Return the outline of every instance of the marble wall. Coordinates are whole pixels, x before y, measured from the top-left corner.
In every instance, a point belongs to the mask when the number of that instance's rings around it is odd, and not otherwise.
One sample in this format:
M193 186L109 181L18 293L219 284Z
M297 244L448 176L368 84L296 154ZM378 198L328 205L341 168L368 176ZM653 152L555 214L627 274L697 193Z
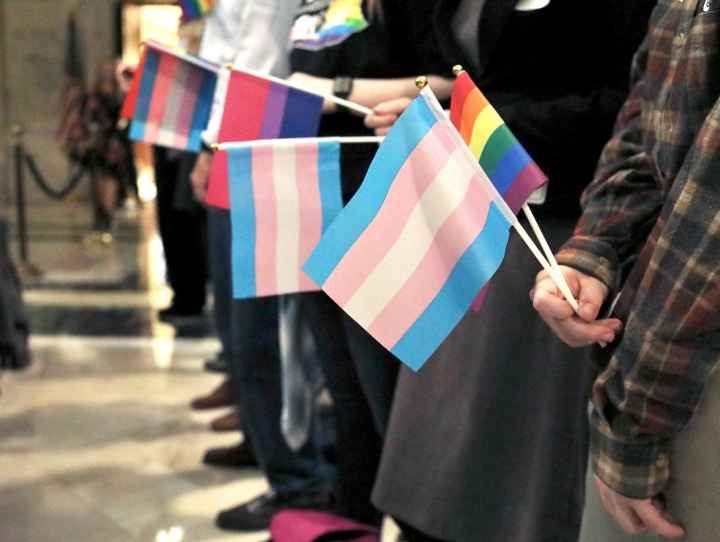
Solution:
M114 52L115 28L113 19L118 0L0 0L0 126L2 146L0 153L0 177L3 181L0 190L0 205L12 197L11 167L8 150L8 136L11 125L20 124L25 128L27 147L32 151L49 181L62 182L67 174L67 164L53 139L58 122L59 99L63 81L65 27L70 9L77 8L78 21L86 58L86 66L90 81L97 66L101 61L111 58ZM47 198L34 187L29 187L29 199L39 203Z

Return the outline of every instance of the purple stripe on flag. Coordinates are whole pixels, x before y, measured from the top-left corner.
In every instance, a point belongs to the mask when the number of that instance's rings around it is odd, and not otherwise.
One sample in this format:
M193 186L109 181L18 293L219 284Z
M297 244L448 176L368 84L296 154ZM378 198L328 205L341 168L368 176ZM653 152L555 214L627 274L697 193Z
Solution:
M265 114L261 130L261 139L271 139L278 138L280 134L289 90L287 86L271 83L269 88L265 110Z
M530 162L517 176L505 195L505 200L516 215L533 192L544 184L547 179L535 162Z

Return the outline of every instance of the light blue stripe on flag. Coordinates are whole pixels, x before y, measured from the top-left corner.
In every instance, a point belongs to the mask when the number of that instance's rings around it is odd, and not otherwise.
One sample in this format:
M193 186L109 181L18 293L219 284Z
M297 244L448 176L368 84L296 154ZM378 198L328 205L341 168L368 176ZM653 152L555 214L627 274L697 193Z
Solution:
M513 182L525 167L532 162L532 159L521 145L518 143L511 147L504 155L493 172L486 172L498 191L501 195L505 196Z
M340 155L340 143L336 141L321 141L318 146L318 179L321 203L322 207L322 231L326 230L337 215L339 214L343 207L341 188Z
M377 214L398 172L417 145L438 120L423 96L418 96L400 117L390 133L385 139L372 162L362 185L341 214L324 234L315 250L304 266L304 271L319 285L323 285L336 266Z
M142 77L134 115L131 124L129 135L130 139L139 141L143 141L148 116L151 105L153 92L158 70L160 58L160 53L147 46L147 52L142 74L139 75Z
M232 270L233 298L238 299L256 296L255 253L256 235L255 225L256 221L252 177L252 149L249 147L227 150L230 199L231 204L232 252Z
M394 347L392 353L411 368L417 372L461 320L482 288L492 277L499 267L504 257L509 235L510 224L493 202L489 209L487 221L484 228L455 266L447 281L433 301Z
M188 150L198 152L201 147L201 133L207 127L212 107L217 79L217 74L203 69L203 81L200 89L193 116L188 141Z

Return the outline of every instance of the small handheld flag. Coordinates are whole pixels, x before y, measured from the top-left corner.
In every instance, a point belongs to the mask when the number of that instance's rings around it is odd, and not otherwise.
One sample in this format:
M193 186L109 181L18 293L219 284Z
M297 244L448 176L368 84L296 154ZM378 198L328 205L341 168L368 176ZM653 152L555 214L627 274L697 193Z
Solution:
M180 5L182 12L182 18L183 22L189 22L204 17L211 12L215 4L215 0L180 0Z
M476 86L467 73L463 71L456 76L451 99L451 120L492 182L514 212L517 213L535 190L547 183L547 178L518 141L495 109Z
M323 100L320 96L306 92L282 83L233 69L229 74L224 108L218 137L220 142L236 142L282 138L312 137L317 135L322 111ZM206 203L215 207L227 209L229 207L227 154L219 153L214 157L210 175Z
M321 138L255 142L228 145L218 153L226 154L230 183L232 238L232 273L234 297L238 299L319 290L318 286L302 271L302 265L315 247L323 232L342 209L340 174L340 142L336 139Z
M396 122L377 153L360 189L330 227L305 265L305 271L342 308L378 341L412 369L418 370L458 323L482 287L493 275L503 259L510 229L517 219L494 188L445 114L429 88L425 88Z
M201 133L207 125L212 105L217 77L218 66L190 55L176 52L154 43L148 43L122 113L128 115L132 113L132 120L129 135L131 139L168 147L198 152L201 147Z

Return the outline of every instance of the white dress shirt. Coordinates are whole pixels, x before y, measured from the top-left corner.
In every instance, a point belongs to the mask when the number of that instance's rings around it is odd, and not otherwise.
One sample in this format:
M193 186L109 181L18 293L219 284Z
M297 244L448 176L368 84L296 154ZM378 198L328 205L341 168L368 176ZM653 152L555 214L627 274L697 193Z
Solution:
M289 33L301 0L217 0L213 11L207 16L199 53L202 58L224 65L231 64L284 78L289 75ZM227 89L229 70L222 68L217 84L209 124L203 135L203 139L209 146L217 141Z

